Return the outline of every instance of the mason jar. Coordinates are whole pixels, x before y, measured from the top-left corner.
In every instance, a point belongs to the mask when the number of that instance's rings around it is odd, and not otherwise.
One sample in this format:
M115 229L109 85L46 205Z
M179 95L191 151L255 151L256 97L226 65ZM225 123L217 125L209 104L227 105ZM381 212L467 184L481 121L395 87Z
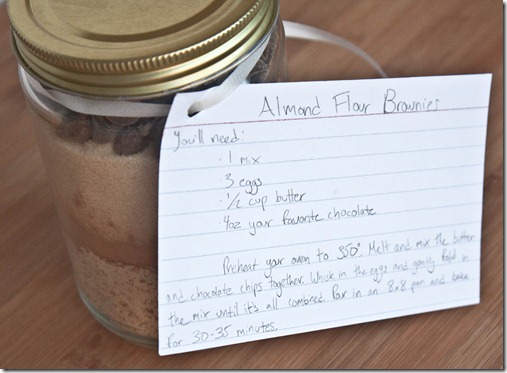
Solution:
M20 81L30 108L34 115L34 129L61 224L63 236L68 250L78 291L85 305L100 323L123 338L144 345L156 345L158 341L157 294L158 172L161 137L167 114L174 96L178 92L201 90L218 85L249 57L263 46L264 50L247 77L248 83L286 81L284 33L279 14L278 0L142 0L64 0L11 0L7 3L12 32L12 44L19 62Z

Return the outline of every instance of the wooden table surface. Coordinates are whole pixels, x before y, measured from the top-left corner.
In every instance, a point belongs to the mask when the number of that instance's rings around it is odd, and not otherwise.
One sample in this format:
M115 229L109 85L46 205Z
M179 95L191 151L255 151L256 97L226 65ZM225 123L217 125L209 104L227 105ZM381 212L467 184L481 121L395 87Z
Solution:
M413 368L503 368L503 59L503 10L501 0L282 0L282 18L321 27L354 42L373 56L391 77L486 73L493 73L487 139L484 195L481 276L481 303L477 305L236 345L160 358L156 351L125 342L99 325L84 307L75 289L70 266L47 181L17 77L16 62L10 47L8 22L5 5L0 5L0 342L0 368L54 368L217 369L234 368L278 369ZM377 74L368 64L348 51L320 44L289 40L287 46L291 81L376 78Z

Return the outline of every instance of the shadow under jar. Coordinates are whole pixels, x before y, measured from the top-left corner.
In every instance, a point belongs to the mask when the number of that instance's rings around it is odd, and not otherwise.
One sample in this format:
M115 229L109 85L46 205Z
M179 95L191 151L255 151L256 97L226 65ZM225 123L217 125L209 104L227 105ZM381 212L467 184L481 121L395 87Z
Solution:
M95 1L68 0L64 1L12 0L7 2L12 31L13 46L19 61L20 81L35 119L34 126L41 154L54 197L79 294L90 311L108 329L129 340L143 345L156 346L158 342L157 293L158 176L160 145L167 112L148 114L144 112L125 113L116 103L156 104L168 111L175 93L205 89L219 84L245 59L267 42L266 48L247 78L250 83L286 81L286 67L283 29L276 0L202 0L190 2L186 0L148 1L109 0Z

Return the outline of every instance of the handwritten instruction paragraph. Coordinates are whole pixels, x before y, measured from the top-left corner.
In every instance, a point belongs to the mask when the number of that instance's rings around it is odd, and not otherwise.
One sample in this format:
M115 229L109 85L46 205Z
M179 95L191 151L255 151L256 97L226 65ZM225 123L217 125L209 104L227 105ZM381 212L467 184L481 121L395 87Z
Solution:
M473 304L480 301L480 253L484 157L491 74L368 80L243 85L219 105L189 118L186 110L203 92L177 95L168 119L162 143L159 190L159 354L165 355Z

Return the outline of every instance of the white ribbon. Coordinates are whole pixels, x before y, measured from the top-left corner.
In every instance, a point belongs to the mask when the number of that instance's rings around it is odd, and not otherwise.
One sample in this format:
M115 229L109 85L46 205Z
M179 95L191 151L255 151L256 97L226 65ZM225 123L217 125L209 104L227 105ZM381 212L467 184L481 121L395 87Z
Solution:
M188 115L190 116L214 106L225 99L228 96L240 85L244 83L246 79L262 55L270 39L266 38L262 45L253 53L242 62L238 66L219 86L208 89L204 95L197 101L192 104L188 110Z
M283 21L285 32L287 37L290 38L314 41L327 43L344 48L351 51L366 61L379 73L381 77L385 78L389 77L387 75L380 65L367 53L359 47L345 39L323 30L310 26L289 21Z
M167 116L171 106L167 104L158 104L121 100L92 99L80 96L72 95L56 90L44 88L41 84L20 68L20 77L26 87L46 97L59 103L72 111L93 115L125 117L152 117ZM243 61L219 86L208 89L202 97L191 105L189 109L189 115L193 115L216 105L222 101L233 92L240 85L245 83L246 79L266 48L269 38L267 38L262 45ZM328 43L342 47L355 53L367 62L383 77L387 77L387 75L378 63L368 54L359 47L343 38L314 27L289 21L283 21L286 37Z

